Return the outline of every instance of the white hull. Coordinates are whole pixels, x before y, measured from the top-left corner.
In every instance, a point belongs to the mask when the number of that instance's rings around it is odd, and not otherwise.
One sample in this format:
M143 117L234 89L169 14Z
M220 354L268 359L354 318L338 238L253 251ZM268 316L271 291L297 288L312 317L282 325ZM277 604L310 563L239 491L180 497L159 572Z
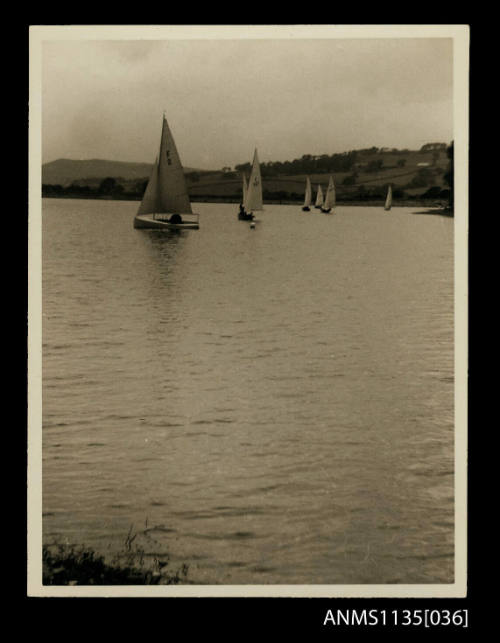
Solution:
M181 223L171 223L166 220L156 219L154 214L144 214L142 215L137 215L134 220L134 228L139 229L160 229L164 230L171 229L199 229L199 225L198 221L185 221Z

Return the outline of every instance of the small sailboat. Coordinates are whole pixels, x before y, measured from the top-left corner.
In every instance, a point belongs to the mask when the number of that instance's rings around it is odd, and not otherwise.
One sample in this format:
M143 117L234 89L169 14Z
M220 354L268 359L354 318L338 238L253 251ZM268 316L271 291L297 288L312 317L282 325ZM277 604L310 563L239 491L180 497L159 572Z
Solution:
M315 206L313 206L317 209L321 209L323 205L323 201L324 201L322 189L320 184L318 184L317 194L315 204Z
M387 212L391 209L392 203L392 186L390 185L389 184L388 189L384 208Z
M330 176L326 194L325 199L323 205L321 209L323 213L329 213L333 209L335 205L336 197L334 182L332 176Z
M246 176L243 172L242 179L242 200L238 214L238 220L253 220L253 215L246 212L244 205L245 204L248 190L248 181Z
M153 166L150 178L138 211L134 219L134 228L145 229L199 229L199 214L193 214L186 186L184 171L175 144L164 113L159 155Z
M310 179L308 176L306 179L305 197L304 204L302 208L303 211L308 212L310 211L310 207L312 199L312 192Z
M262 185L259 160L258 157L257 149L255 149L252 167L245 201L243 205L246 213L251 214L252 220L256 220L252 212L255 211L263 210L262 191Z

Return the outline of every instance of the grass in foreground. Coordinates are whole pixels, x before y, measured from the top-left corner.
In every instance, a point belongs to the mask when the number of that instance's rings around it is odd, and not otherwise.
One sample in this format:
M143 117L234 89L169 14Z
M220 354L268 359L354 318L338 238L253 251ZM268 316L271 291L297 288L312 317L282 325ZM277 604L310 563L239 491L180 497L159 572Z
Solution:
M162 556L162 560L154 557L151 566L145 566L145 551L138 548L132 550L132 544L135 537L128 534L124 552L117 555L110 562L90 548L84 546L78 547L61 545L43 546L43 585L165 585L186 583L188 566L184 564L177 570L173 571L167 570L168 562L168 555Z

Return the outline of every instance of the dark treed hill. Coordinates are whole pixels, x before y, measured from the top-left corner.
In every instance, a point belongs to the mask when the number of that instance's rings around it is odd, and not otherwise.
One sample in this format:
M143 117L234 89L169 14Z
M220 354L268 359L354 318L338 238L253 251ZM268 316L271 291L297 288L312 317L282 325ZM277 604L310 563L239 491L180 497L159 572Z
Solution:
M150 175L152 163L128 162L114 161L98 159L81 160L63 159L59 159L42 165L42 183L47 184L67 186L76 181L90 179L102 180L108 177L120 178L126 181L145 179ZM197 171L194 168L185 168L185 172Z

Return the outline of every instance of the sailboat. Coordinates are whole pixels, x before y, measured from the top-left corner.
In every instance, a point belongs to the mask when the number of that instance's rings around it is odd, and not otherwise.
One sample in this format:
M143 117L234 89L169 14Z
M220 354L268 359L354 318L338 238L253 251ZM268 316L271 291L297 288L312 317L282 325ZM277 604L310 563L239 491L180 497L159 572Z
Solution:
M318 186L316 199L314 208L315 207L316 209L320 209L322 208L324 199L323 196L321 185L319 184Z
M254 220L253 211L263 210L262 191L262 184L260 170L260 166L258 158L257 149L255 149L252 167L245 200L243 205L245 212L251 216L252 220Z
M332 176L330 176L326 194L325 199L323 205L321 209L323 213L329 213L335 205L336 197L334 182Z
M134 228L145 229L199 229L199 214L193 214L186 186L184 173L178 152L164 113L159 154L155 161L150 177L137 214L134 219Z
M388 187L387 195L384 208L387 212L391 209L392 203L392 187L390 184Z
M248 189L248 181L245 174L243 172L242 179L242 202L240 205L240 209L238 213L238 220L253 220L253 215L246 212L244 205L246 201Z
M312 192L310 179L308 176L306 179L305 197L304 204L302 208L303 211L308 212L310 211L310 207L312 198Z

